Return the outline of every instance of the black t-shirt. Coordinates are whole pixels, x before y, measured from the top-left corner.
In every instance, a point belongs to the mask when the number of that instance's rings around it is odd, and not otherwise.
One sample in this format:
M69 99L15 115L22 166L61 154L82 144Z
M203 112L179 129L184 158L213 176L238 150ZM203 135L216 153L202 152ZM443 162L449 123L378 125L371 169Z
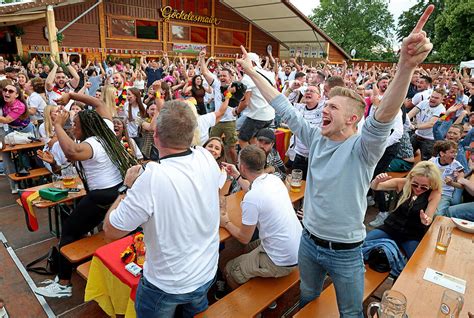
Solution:
M159 68L155 69L148 67L146 67L145 71L147 78L147 87L150 87L153 83L154 82L161 79L163 74L163 68Z

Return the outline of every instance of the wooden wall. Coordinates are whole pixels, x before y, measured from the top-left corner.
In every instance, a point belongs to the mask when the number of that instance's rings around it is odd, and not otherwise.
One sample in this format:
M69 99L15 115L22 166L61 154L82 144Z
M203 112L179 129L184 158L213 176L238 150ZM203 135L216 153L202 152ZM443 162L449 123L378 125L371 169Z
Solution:
M100 46L98 22L98 10L95 8L64 31L64 40L61 45L64 46L96 47ZM40 19L20 25L23 29L25 33L22 37L23 45L48 45L48 41L45 39L43 30L46 25L46 19ZM56 25L59 30L95 3L95 1L60 7L55 8L55 13Z
M332 63L342 63L343 61L348 59L335 47L331 44L329 42L329 49L328 60Z
M252 30L253 30L252 38L251 51L256 53L260 55L268 55L266 49L267 45L270 44L272 45L272 55L276 57L279 56L279 42L274 39L258 28L253 26Z

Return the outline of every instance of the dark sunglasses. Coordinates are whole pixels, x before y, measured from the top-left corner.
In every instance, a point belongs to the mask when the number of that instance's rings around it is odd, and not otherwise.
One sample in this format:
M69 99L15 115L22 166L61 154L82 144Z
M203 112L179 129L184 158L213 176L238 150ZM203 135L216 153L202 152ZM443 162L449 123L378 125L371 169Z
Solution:
M431 188L430 187L425 185L421 185L415 182L412 182L411 185L413 187L419 189L423 191L427 191Z
M4 88L3 91L4 92L11 94L17 93L16 92L16 90Z

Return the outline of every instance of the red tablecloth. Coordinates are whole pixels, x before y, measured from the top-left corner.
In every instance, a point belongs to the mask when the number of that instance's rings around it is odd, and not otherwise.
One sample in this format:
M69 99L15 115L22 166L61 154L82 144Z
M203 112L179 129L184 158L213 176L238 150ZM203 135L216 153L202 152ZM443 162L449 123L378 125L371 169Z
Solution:
M116 241L115 241L100 248L95 251L95 256L99 258L102 262L118 279L131 288L130 298L135 301L136 290L139 282L140 276L136 277L134 276L125 269L125 265L122 261L120 257L121 253L133 242L133 236L128 236Z

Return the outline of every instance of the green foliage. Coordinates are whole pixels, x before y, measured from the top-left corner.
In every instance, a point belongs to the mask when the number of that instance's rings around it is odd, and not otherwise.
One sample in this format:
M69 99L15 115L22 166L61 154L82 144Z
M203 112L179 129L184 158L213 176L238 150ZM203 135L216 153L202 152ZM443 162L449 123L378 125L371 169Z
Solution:
M474 0L445 0L445 5L444 10L440 13L435 22L435 35L433 40L434 48L440 61L450 63L457 63L461 61L470 60L474 59Z
M388 0L320 0L320 6L314 9L310 19L347 52L349 52L354 48L357 52L356 57L359 58L369 59L392 58L393 54L392 44L390 39L394 24L394 20L392 15L388 9Z
M417 3L401 14L398 21L398 28L396 32L397 38L400 42L404 39L403 38L408 36L415 26L418 20L424 11L426 7L430 4L435 4L435 11L431 14L430 18L423 28L429 38L434 39L435 21L442 11L443 11L445 0L422 0Z

